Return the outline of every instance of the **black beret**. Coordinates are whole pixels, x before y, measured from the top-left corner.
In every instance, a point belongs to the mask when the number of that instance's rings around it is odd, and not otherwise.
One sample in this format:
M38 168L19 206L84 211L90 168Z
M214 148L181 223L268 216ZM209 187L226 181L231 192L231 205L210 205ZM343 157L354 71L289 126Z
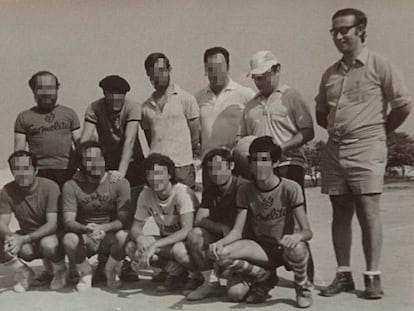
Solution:
M104 78L99 82L99 86L104 90L121 92L122 93L126 93L130 90L130 86L128 82L123 78L117 75L109 75L111 76L107 76Z

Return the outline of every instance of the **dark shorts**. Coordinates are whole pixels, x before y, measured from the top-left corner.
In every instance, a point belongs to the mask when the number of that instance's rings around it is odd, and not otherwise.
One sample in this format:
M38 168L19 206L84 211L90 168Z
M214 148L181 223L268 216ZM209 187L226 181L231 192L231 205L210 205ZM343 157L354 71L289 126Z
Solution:
M283 247L279 244L266 241L254 241L261 247L268 257L272 267L276 268L282 266L288 267L288 263L285 260L283 254Z
M194 189L195 185L195 178L196 174L195 172L195 168L193 164L192 164L180 167L176 167L175 170L177 181L186 185L192 189Z

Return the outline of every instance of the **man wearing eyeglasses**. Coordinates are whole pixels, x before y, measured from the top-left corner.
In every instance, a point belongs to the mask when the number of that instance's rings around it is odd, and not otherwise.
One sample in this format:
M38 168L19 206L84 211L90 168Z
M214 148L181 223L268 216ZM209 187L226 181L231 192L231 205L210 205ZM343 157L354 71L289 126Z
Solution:
M369 50L365 45L367 18L363 12L355 9L342 9L333 14L331 34L335 45L343 57L324 73L316 99L316 113L317 123L328 131L329 139L321 158L322 192L329 195L333 209L332 238L338 266L335 279L330 285L321 291L322 296L333 296L343 291L352 291L355 287L350 268L351 225L354 212L356 212L362 231L362 241L366 262L367 270L364 274L365 294L366 299L380 299L383 295L380 278L379 262L382 243L382 232L379 203L387 157L386 135L399 127L410 113L412 100L402 77L395 67L385 58ZM387 114L388 106L392 109Z

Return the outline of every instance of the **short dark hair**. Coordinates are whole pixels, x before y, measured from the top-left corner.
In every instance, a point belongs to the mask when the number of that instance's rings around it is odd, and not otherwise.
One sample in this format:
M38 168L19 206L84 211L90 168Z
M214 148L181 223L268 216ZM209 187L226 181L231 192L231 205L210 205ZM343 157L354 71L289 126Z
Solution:
M362 25L364 29L364 31L361 37L362 42L364 42L366 37L365 28L366 30L368 20L366 14L360 10L353 8L347 8L336 11L332 17L332 21L336 18L338 17L351 15L355 17L355 25Z
M262 136L253 140L253 141L249 147L249 156L251 156L255 153L262 152L267 152L271 155L272 162L276 162L280 160L282 153L281 148L278 144L274 143L273 138L269 136Z
M103 153L102 146L96 141L89 140L91 141L87 141L83 142L77 147L75 155L75 161L76 167L80 169L82 172L85 169L82 163L82 159L83 159L82 153L88 149L93 148L97 148L101 150L101 153Z
M234 162L234 159L231 150L225 147L221 147L219 148L215 148L206 153L206 154L203 159L202 164L202 170L209 173L209 169L208 165L212 160L214 157L219 156L224 160L229 163Z
M39 76L45 75L49 75L54 77L56 81L56 85L58 89L60 86L59 80L58 80L57 76L52 73L48 71L38 71L40 72L36 72L29 80L29 82L28 82L31 89L32 89L33 91L37 84L37 79L35 79Z
M144 168L145 172L146 172L153 169L156 164L158 165L167 167L168 172L171 178L170 180L172 184L176 184L178 182L176 176L175 169L175 165L173 161L167 156L159 153L151 153L144 161ZM148 180L147 183L148 185Z
M36 155L33 153L29 151L23 150L18 150L14 152L8 157L8 163L11 171L12 170L13 172L13 165L14 163L12 162L14 158L23 157L29 157L34 168L37 168L38 164Z
M219 47L219 46L217 47L213 47L206 50L203 57L204 64L206 64L209 57L213 55L220 54L221 54L224 56L227 66L229 66L230 60L230 55L228 51L228 50L223 47Z
M166 64L168 69L172 68L171 67L170 62L166 55L162 53L158 52L153 53L149 54L145 60L144 64L146 72L147 76L148 75L150 70L153 69L155 63L160 59L165 59Z

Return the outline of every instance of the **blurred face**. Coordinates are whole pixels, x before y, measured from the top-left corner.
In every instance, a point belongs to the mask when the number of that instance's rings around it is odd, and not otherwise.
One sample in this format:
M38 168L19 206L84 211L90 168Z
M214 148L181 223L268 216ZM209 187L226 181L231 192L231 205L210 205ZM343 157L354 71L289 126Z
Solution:
M82 164L85 170L85 173L90 176L99 180L104 176L105 172L105 161L101 151L100 148L94 147L87 149L83 151L82 156Z
M208 166L209 176L212 182L218 186L222 186L226 184L228 182L232 175L232 171L233 165L225 160L220 156L214 156L210 162L209 161Z
M277 71L269 69L269 70L262 74L258 75L252 75L252 78L257 88L262 95L267 96L271 94L277 87L279 82L279 78L280 72L278 69Z
M36 83L33 90L35 100L39 108L47 110L52 109L56 105L58 90L57 82L54 76L47 74L43 74L45 75L40 75L36 77Z
M150 170L146 171L146 175L148 184L150 188L151 188L156 192L161 192L168 188L170 181L171 176L168 172L168 167L156 164L155 164L153 168Z
M225 58L223 54L216 54L208 57L205 66L205 73L207 76L211 87L224 87L228 80L228 67Z
M257 152L250 156L249 158L250 170L254 179L257 181L263 181L269 178L273 173L273 165L270 153L268 152Z
M332 22L332 28L330 31L331 34L336 47L342 54L352 53L358 48L361 43L361 38L359 37L363 34L363 29L361 25L355 25L355 16L351 15L347 16L342 16L335 18Z
M170 80L170 68L168 68L166 60L163 58L159 58L155 63L152 69L150 69L148 73L147 73L152 85L157 91L161 91L165 90L169 86Z
M116 93L109 91L104 91L104 94L105 102L109 110L110 111L114 113L119 113L121 110L125 102L125 98L126 94L124 93Z
M37 170L33 165L29 156L22 156L20 157L16 157L12 159L12 173L16 182L20 187L27 188L31 186L34 182L36 174L37 174Z

